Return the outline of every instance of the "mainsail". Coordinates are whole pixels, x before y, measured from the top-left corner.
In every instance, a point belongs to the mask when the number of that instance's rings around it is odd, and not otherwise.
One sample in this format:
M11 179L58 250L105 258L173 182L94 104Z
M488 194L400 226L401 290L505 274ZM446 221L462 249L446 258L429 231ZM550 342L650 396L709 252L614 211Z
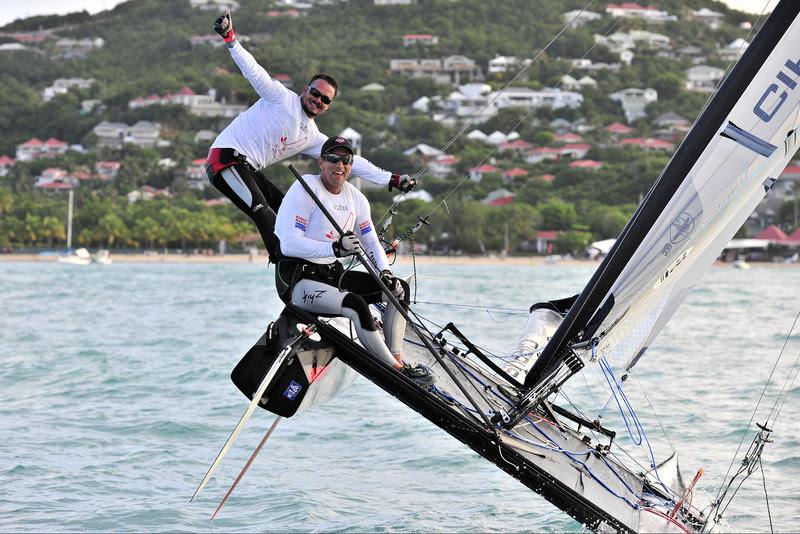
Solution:
M525 385L530 388L547 382L574 350L583 360L606 357L627 371L634 365L779 176L797 149L795 132L800 114L800 47L800 2L782 1L706 107L606 257L527 376Z

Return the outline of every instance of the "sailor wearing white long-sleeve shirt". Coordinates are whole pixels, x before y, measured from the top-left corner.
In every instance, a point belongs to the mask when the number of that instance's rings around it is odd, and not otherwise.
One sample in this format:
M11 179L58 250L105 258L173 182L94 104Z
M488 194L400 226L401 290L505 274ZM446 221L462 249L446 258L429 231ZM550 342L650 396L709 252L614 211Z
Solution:
M260 97L258 101L238 116L221 132L212 145L208 157L207 171L212 184L230 199L255 222L271 256L275 248L273 232L274 216L284 195L259 170L300 153L317 158L327 137L319 131L314 119L327 111L337 94L337 85L333 77L317 73L299 95L289 90L270 76L236 39L229 12L217 19L214 28L224 39L235 62ZM406 192L415 186L415 181L406 175L393 174L376 166L364 158L355 155L353 173L375 184L392 186Z
M375 278L363 271L345 270L337 258L352 256L363 251L381 273L381 279L404 307L408 307L408 284L392 275L386 255L376 235L367 199L359 190L347 182L353 162L353 151L348 141L341 137L332 137L324 143L319 161L320 175L304 175L304 180L344 233L340 233L299 182L295 182L288 190L278 211L275 232L280 241L280 253L276 269L276 286L282 299L312 313L344 316L352 320L359 339L366 349L381 360L421 384L431 384L433 377L425 366L411 367L402 361L402 344L406 323L404 317L391 302L387 304L383 322L385 342L379 334L368 305L385 299Z

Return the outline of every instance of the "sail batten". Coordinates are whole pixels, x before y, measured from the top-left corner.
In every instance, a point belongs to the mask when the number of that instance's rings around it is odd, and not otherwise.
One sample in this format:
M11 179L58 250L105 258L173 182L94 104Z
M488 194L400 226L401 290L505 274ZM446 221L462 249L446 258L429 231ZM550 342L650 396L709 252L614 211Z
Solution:
M576 343L596 338L591 349L601 356L613 354L618 365L628 368L634 365L707 269L764 196L768 180L776 178L795 152L794 134L785 139L797 127L800 107L800 58L796 45L800 41L799 2L781 2L704 110L655 183L527 376L525 385L531 389L549 376Z

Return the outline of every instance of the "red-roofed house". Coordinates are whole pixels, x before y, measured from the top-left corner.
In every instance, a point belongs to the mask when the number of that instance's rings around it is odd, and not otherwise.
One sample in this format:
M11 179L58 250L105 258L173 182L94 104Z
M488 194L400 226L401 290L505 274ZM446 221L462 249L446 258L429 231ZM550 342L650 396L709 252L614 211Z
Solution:
M578 159L585 157L588 152L591 148L591 144L581 143L574 143L565 145L560 149L560 155L563 157L577 158Z
M492 165L487 164L483 164L470 170L470 180L477 182L481 181L485 174L498 173L499 169Z
M506 184L514 180L514 179L524 177L528 175L528 171L524 169L520 168L514 168L507 170L502 173L503 180Z
M8 174L9 170L15 165L16 161L8 156L2 155L0 158L0 176L4 176Z
M798 228L790 235L789 235L785 241L787 243L795 246L800 245L800 228Z
M403 36L403 47L409 47L415 45L434 45L438 44L438 37L430 34L407 34Z
M99 179L104 180L110 180L114 179L118 176L120 167L120 162L116 161L98 161L95 166L95 170Z
M637 146L647 151L658 150L674 150L674 144L663 140L652 138L627 138L629 139L624 139L619 142L619 146Z
M514 196L512 193L505 189L501 188L491 192L483 199L480 201L485 205L497 207L509 204L513 202Z
M582 141L582 137L578 134L572 133L561 133L559 134L555 134L554 141L558 143L578 143Z
M36 31L32 32L19 32L11 34L10 35L13 39L20 43L24 43L35 44L41 43L45 40L50 36L50 31Z
M536 237L536 249L537 253L543 253L552 254L554 245L558 238L558 231L552 230L545 230L543 231L538 231Z
M429 171L432 176L438 178L445 178L453 172L455 165L461 160L457 157L452 155L443 154L429 163Z
M613 134L626 134L630 133L633 129L626 125L619 122L615 122L605 127L605 130Z
M757 234L755 238L758 239L768 240L772 242L781 242L787 240L788 236L779 228L774 224L767 227Z
M44 170L37 178L34 187L47 190L68 190L78 185L78 181L75 177L70 175L63 169L55 167L51 167Z
M190 165L186 167L184 176L189 183L190 187L201 190L204 189L208 182L205 168L206 162L206 158L199 158L192 161Z
M537 177L544 181L548 183L552 183L556 178L556 176L552 174L544 174Z
M292 17L296 18L300 16L301 12L297 9L291 8L293 9L277 10L270 10L266 11L266 16L271 18L282 17Z
M602 162L593 160L586 159L584 160L578 160L572 161L569 165L570 168L574 168L587 169L592 170L601 168L604 164Z
M38 158L44 149L44 144L39 138L33 138L21 144L16 146L16 159L19 161L29 161Z
M175 104L187 106L193 105L196 99L195 98L197 95L192 89L187 86L183 86L176 94L169 95L164 98Z
M524 158L525 163L535 164L545 160L545 159L554 160L558 159L561 154L561 148L543 147L539 147L528 151Z
M50 138L44 142L44 148L43 152L40 156L47 157L52 157L62 155L66 152L68 148L68 144L65 142L54 138Z
M501 142L498 146L499 150L503 152L508 151L524 152L532 148L533 145L530 143L521 139L519 139L512 141L507 141Z
M79 170L74 171L72 174L77 180L82 181L88 180L93 178L93 175L84 167Z

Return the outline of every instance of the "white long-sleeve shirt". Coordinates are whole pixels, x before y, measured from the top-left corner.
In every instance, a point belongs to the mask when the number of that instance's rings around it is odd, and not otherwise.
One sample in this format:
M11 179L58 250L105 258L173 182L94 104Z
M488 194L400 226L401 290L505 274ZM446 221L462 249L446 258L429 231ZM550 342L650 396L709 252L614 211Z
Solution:
M261 98L249 108L238 116L223 130L212 144L212 148L232 148L245 155L249 163L259 169L301 153L318 159L322 146L328 137L319 131L313 119L308 117L303 110L299 96L271 78L267 72L237 40L229 51L240 70ZM356 155L351 173L379 185L387 185L392 173L376 166L364 158Z
M319 264L329 264L337 261L331 245L341 237L331 223L297 180L289 188L278 211L275 226L275 233L280 240L281 253L285 256L300 258ZM379 242L371 216L368 200L358 189L349 183L345 182L339 194L331 194L323 185L319 175L305 175L303 178L344 232L353 231L361 243L366 253L378 270L389 269L388 259Z

